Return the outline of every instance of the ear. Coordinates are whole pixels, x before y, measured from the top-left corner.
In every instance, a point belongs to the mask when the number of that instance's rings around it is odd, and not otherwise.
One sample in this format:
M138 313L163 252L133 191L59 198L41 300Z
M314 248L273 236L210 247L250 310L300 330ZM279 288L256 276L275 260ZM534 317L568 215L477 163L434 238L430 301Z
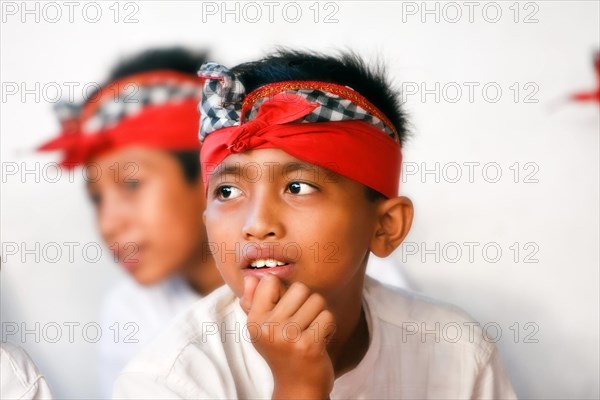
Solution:
M377 222L373 236L371 240L370 250L378 257L385 257L391 254L402 242L408 233L412 223L414 211L412 201L406 197L397 197L382 201L378 206L377 211Z

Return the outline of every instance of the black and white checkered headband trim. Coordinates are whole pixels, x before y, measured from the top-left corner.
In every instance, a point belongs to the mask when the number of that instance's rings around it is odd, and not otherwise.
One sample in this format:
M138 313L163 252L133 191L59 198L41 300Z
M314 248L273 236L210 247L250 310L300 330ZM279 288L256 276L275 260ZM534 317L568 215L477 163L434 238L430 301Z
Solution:
M222 128L240 125L243 100L246 94L244 86L233 73L223 66L215 63L207 63L202 66L198 74L205 79L202 99L199 108L201 114L200 137L201 142L211 133ZM373 115L357 104L338 95L315 89L297 89L281 92L300 96L311 102L316 102L321 105L297 122L308 123L359 120L365 121L386 133L392 138L396 137L395 133L379 118ZM255 118L261 105L270 98L266 97L258 99L244 117L244 123Z
M372 125L385 132L393 138L395 137L394 132L389 129L385 123L350 100L341 97L334 94L314 89L300 89L282 92L300 96L311 102L316 102L321 105L306 116L298 121L303 123L326 122L334 122L354 120L362 120ZM260 107L269 98L262 98L257 101L249 112L245 120L251 120L255 118Z
M115 125L121 120L126 117L130 117L141 112L145 107L161 105L180 102L190 98L201 98L202 92L202 88L190 82L186 82L178 85L173 85L165 83L147 86L143 86L132 84L127 87L117 96L99 106L95 114L85 122L82 127L83 131L91 133L107 129Z
M202 99L199 105L199 110L201 115L199 136L201 143L206 136L214 131L227 127L239 125L242 105L242 101L245 95L245 88L238 78L225 67L216 63L204 63L198 73L200 77L205 79L202 95Z
M192 98L200 99L202 95L202 88L196 84L189 82L178 83L174 84L166 82L152 85L140 85L132 82L123 86L122 90L117 94L106 97L103 104L99 105L93 115L84 122L81 128L84 133L95 133L113 127L126 117L130 117L140 113L145 107L180 102ZM54 109L60 121L78 118L81 112L81 107L68 102L57 102Z

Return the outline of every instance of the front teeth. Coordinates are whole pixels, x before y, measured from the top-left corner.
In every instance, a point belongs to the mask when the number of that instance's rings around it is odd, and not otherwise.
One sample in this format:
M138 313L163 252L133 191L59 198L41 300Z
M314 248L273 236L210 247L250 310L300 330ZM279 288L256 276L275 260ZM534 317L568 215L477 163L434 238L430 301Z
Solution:
M265 267L272 268L278 266L282 266L286 264L286 263L277 260L271 259L259 259L252 262L250 263L251 267L257 268L261 268Z

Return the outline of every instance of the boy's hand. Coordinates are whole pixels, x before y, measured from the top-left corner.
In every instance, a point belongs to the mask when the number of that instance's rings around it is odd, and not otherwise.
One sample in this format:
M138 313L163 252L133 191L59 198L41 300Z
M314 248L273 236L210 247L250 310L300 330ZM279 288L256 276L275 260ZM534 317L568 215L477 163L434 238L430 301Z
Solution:
M335 329L335 322L333 314L327 310L325 298L316 293L312 293L306 285L298 282L294 283L286 290L281 281L274 275L267 274L260 281L254 277L246 277L244 281L244 293L240 303L248 317L247 327L255 347L270 367L274 380L273 398L328 398L334 384L334 369L326 346Z

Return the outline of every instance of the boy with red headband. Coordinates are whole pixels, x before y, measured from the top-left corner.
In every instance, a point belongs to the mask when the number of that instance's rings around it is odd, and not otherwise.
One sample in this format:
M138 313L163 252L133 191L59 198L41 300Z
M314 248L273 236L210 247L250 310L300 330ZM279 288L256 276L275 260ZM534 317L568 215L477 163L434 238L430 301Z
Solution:
M398 196L402 141L405 136L405 120L395 95L381 74L373 71L354 55L334 57L309 53L281 52L257 62L244 64L230 70L216 64L205 64L199 74L205 80L201 111L202 162L207 201L205 222L215 262L227 284L197 304L173 328L124 370L117 381L115 395L119 398L411 398L496 398L509 399L515 397L495 348L463 312L401 290L388 288L364 275L370 252L383 258L397 248L408 232L414 215L411 200ZM419 332L449 325L471 328L470 333L448 338Z
M204 193L200 169L198 132L199 124L197 105L202 93L202 83L196 72L206 55L179 48L147 50L127 58L114 67L105 83L82 104L64 103L58 108L63 130L60 136L40 147L42 151L59 150L63 152L62 165L66 168L82 167L87 169L86 188L95 210L98 228L105 243L114 253L114 258L133 279L123 279L107 295L102 309L101 374L103 397L109 397L118 373L140 348L154 338L174 316L224 283L206 248L206 234L202 219L204 208Z

